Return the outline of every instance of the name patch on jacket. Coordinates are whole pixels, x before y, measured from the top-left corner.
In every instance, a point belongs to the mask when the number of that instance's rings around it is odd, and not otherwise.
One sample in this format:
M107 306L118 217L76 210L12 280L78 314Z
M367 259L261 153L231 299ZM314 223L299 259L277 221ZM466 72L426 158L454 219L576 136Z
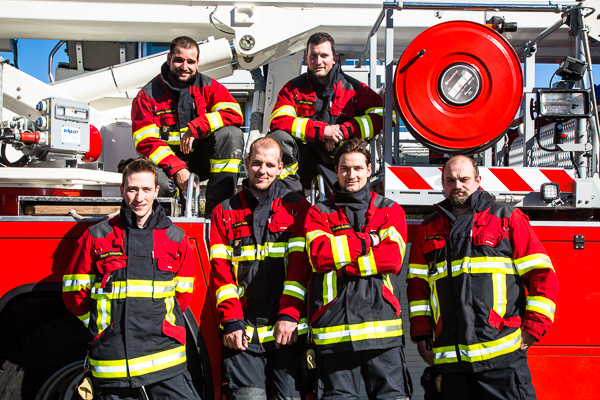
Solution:
M439 240L443 238L443 236L438 234L437 235L433 235L426 238L425 242L432 240Z
M296 100L296 105L314 106L316 105L316 101L312 101L308 100L307 100L300 99Z
M332 227L332 233L335 233L342 230L352 229L352 227L348 224L341 224L343 225L339 225Z
M238 222L234 224L233 223L233 228L238 228L243 226L247 226L250 224L246 221L240 221L242 222Z
M123 252L121 251L111 251L103 253L102 252L99 256L99 257L101 260L108 257L115 256L123 256Z
M173 112L173 110L168 109L166 110L159 110L154 113L158 116L165 114L172 114Z

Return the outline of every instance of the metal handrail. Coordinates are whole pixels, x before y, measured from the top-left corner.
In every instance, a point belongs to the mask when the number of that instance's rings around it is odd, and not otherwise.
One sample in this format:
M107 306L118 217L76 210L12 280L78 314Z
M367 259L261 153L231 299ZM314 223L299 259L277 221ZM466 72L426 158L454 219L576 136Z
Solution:
M66 40L60 40L50 53L48 61L48 75L50 82L50 83L54 83L55 79L52 73L52 68L53 60L54 56L60 47L65 43L66 43Z
M188 185L186 199L186 205L185 216L186 218L197 217L199 216L199 204L200 188L200 184L199 177L195 173L191 173L188 181ZM192 207L192 199L193 201L193 210Z

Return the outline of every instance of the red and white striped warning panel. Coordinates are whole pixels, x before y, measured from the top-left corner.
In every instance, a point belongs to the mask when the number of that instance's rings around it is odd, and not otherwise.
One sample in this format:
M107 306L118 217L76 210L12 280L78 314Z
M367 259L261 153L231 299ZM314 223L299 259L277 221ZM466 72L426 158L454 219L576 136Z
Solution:
M491 192L506 192L517 193L538 192L543 183L552 182L559 183L561 192L573 192L573 180L572 171L566 171L560 168L533 168L479 167L481 178L481 189ZM441 167L411 167L389 166L385 176L386 182L386 191L396 190L444 191L441 182Z

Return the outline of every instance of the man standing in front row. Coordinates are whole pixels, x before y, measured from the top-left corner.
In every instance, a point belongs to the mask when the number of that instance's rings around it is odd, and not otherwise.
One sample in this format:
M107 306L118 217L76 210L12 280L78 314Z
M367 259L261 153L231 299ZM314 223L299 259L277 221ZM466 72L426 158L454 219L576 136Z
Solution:
M442 182L447 199L436 205L437 211L422 222L411 250L409 272L407 276L412 341L416 341L421 357L441 374L441 399L473 400L486 399L520 400L536 398L526 357L528 347L540 340L552 324L559 284L548 255L522 212L512 206L494 202L494 197L478 188L481 180L476 162L470 157L456 156L449 159L442 170Z
M403 353L404 340L399 300L399 277L406 247L406 224L404 211L397 203L370 191L371 155L364 140L354 139L342 144L336 151L334 161L338 183L334 184L334 197L312 207L308 212L305 229L307 248L313 271L311 286L311 326L317 350L317 399L358 399L361 374L369 399L408 399L412 388Z
M282 171L281 150L275 139L264 137L253 142L245 162L248 178L244 181L242 190L216 207L212 215L211 238L211 262L216 289L216 301L223 337L222 362L222 389L228 400L301 399L299 374L300 360L308 327L304 315L308 276L310 272L303 233L305 216L310 204L299 193L288 190L278 176ZM304 339L297 341L299 335L303 335Z
M88 354L95 392L95 399L103 400L159 398L199 399L186 366L186 330L182 312L188 307L194 285L194 260L187 236L179 227L174 226L156 200L158 192L156 168L149 160L136 159L125 168L121 187L122 203L120 215L90 227L77 243L73 256L63 278L63 298L67 309L77 316L88 328Z
M170 51L160 73L140 90L132 105L132 128L134 144L138 152L162 169L159 182L163 187L160 196L171 194L163 191L174 184L167 177L173 179L179 189L187 189L190 172L196 173L202 181L207 179L205 216L209 216L215 206L235 193L243 149L243 135L239 128L244 120L238 104L225 87L215 80L198 72L199 48L195 40L185 36L174 39L170 45Z
M327 33L319 32L310 36L307 42L305 61L308 71L288 82L281 90L271 115L270 134L282 146L284 169L279 179L285 179L287 185L294 190L301 190L300 184L305 189L310 189L312 178L320 173L316 166L321 165L333 171L333 150L343 141L355 138L369 139L381 132L383 121L383 99L366 85L342 72L335 49L334 39Z

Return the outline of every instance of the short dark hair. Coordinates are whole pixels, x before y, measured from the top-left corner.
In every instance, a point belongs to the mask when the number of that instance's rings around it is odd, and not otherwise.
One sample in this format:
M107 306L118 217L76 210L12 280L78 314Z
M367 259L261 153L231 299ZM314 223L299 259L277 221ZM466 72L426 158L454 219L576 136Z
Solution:
M130 162L125 168L122 173L122 186L125 186L125 183L127 176L136 173L150 173L154 175L155 188L158 184L158 175L156 167L152 162L145 158L141 157Z
M472 156L456 155L455 156L451 156L444 164L442 170L442 183L444 179L444 173L446 165L452 161L458 158L459 159L464 159L470 161L473 167L474 174L474 178L475 180L479 177L479 173L478 164Z
M306 45L306 51L308 54L308 49L310 44L317 45L321 44L325 42L330 42L332 50L332 53L335 54L335 42L332 36L325 32L317 32L313 34L309 37L309 38Z
M170 55L174 54L175 47L183 48L184 49L188 49L195 48L197 51L197 59L199 59L199 47L196 41L189 37L185 36L181 36L172 40L170 44L169 51Z
M277 141L271 137L267 136L255 140L251 145L247 156L250 161L253 154L255 154L257 148L267 149L272 148L277 148L279 151L278 159L277 161L279 164L282 160L282 151L281 147Z
M345 142L335 151L334 156L334 164L336 171L338 167L340 159L342 155L350 153L359 153L364 155L366 159L366 164L367 166L371 164L371 154L366 141L361 139L355 138Z

